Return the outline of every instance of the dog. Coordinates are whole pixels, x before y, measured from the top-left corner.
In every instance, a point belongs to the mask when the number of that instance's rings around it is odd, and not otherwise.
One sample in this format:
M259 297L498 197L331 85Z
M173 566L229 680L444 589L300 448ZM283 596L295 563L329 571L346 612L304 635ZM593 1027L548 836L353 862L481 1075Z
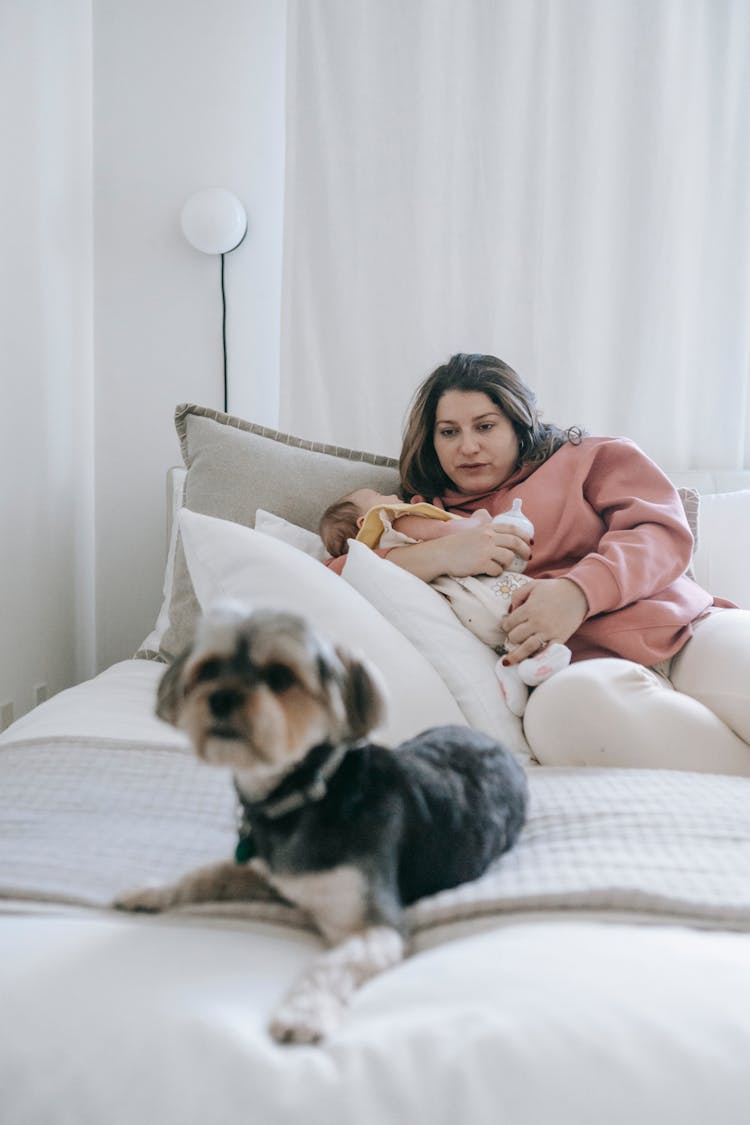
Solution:
M199 758L208 763L231 768L242 814L236 860L192 872L172 886L135 892L116 901L119 909L157 911L194 902L279 897L304 909L330 946L294 985L273 1016L269 1030L279 1042L317 1042L337 1028L352 992L373 975L399 962L405 955L404 907L421 898L477 878L517 840L525 820L528 790L524 769L502 744L466 726L433 727L392 750L366 739L385 717L385 701L379 675L366 661L318 634L300 616L269 610L254 611L224 606L204 616L193 643L168 667L157 689L157 715L186 732Z

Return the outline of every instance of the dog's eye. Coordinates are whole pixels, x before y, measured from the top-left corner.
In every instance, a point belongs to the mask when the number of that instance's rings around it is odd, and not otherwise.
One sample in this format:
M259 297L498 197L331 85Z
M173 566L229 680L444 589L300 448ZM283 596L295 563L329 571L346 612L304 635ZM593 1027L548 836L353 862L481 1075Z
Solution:
M197 667L194 674L194 682L198 683L215 680L219 677L221 670L221 665L219 660L214 659L206 661Z
M271 664L266 667L263 672L263 676L268 686L272 692L279 694L289 690L295 682L295 677L292 671L286 666L282 664Z

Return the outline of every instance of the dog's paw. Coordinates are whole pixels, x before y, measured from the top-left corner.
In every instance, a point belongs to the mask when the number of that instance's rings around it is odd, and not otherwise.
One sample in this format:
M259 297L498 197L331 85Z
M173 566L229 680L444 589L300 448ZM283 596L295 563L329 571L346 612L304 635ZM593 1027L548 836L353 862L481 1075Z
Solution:
M285 1044L316 1044L330 1035L340 1026L344 1012L344 1006L336 997L319 993L303 993L287 997L275 1012L269 1026L270 1033L277 1042Z
M112 903L113 908L121 911L132 912L157 913L167 909L172 905L172 896L168 888L151 888L141 889L118 896Z

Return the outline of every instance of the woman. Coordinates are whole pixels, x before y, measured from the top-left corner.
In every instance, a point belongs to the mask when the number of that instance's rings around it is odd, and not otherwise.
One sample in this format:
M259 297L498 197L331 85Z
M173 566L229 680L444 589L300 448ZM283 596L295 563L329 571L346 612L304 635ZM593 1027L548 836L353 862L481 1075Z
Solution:
M579 429L563 430L541 421L534 394L511 368L493 356L459 354L434 371L417 390L407 421L400 462L403 495L420 497L459 515L485 508L493 515L506 511L517 496L536 529L531 542L512 528L488 522L463 534L392 549L387 558L428 582L441 575L499 574L517 553L527 560L526 574L534 580L518 591L502 624L515 648L503 658L513 666L553 642L570 645L574 662L531 693L524 720L527 737L537 760L546 765L602 765L677 768L750 775L750 614L704 591L688 575L693 543L678 494L662 471L629 439L583 436Z

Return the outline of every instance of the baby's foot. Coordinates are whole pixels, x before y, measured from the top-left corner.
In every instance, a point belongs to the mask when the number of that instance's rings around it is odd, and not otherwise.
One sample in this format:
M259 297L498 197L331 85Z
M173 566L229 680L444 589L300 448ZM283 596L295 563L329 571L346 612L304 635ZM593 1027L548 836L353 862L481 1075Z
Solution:
M556 672L560 671L570 663L571 655L570 649L565 645L558 643L550 643L537 654L523 661L517 666L521 680L528 686L536 686L543 682Z
M520 717L524 712L528 696L528 689L519 674L519 668L523 665L511 666L504 666L500 657L495 666L495 671L503 697L510 711Z

